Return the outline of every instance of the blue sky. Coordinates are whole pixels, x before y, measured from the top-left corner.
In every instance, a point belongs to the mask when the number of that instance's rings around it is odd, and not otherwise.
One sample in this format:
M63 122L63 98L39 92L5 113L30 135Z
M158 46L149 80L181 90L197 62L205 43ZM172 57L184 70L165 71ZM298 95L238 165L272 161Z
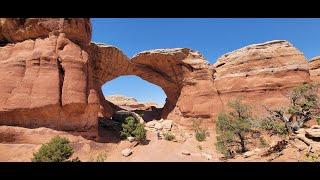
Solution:
M303 52L307 59L320 55L320 18L298 18L287 19L279 18L270 19L262 18L249 18L245 19L241 18L100 18L96 19L91 19L93 30L92 41L97 42L101 42L119 47L129 58L141 51L159 48L168 48L185 47L200 51L210 63L214 63L218 57L226 53L250 44L259 43L272 40L287 40ZM101 88L105 94L122 94L134 97L140 101L154 101L159 103L163 103L166 96L160 87L149 83L135 76L124 76L108 82Z

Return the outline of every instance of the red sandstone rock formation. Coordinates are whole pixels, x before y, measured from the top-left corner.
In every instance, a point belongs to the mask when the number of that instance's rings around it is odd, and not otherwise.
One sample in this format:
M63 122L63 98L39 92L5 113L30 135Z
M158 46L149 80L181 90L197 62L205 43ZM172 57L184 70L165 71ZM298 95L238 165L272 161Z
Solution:
M106 96L105 99L110 102L117 106L126 110L131 110L129 111L136 110L145 110L149 109L153 106L154 107L158 107L158 104L157 104L153 102L138 102L135 98L131 97L129 97L122 95L109 95L111 96Z
M221 98L224 103L228 102L228 100L239 97L255 107L256 111L265 110L260 106L264 104L274 106L280 106L288 103L287 92L290 88L297 86L303 83L309 83L310 81L309 70L308 63L303 54L291 44L287 41L277 40L248 46L224 55L220 57L214 65L216 71L215 76L215 86L218 90Z
M315 82L320 83L320 56L318 56L313 58L312 58L309 63L309 67L310 77L313 82Z
M94 43L90 43L91 33L91 26L88 19L34 19L0 19L0 83L0 124L30 127L47 127L65 130L85 130L97 128L97 117L102 116L111 116L115 109L113 105L106 101L101 90L101 86L111 80L123 75L136 75L149 82L160 86L168 96L161 116L185 125L189 124L193 118L199 118L206 119L206 122L213 122L216 116L225 106L228 100L239 97L256 106L266 104L275 106L287 104L286 91L299 84L310 82L308 63L301 52L295 48L287 41L275 41L248 46L222 56L218 60L214 65L210 65L200 53L187 48L165 49L152 50L139 53L130 59L117 48L112 46Z
M1 19L0 31L2 35L0 41L7 42L0 50L0 124L13 125L32 127L37 127L42 126L66 130L78 130L95 128L97 124L96 119L99 103L96 91L93 89L92 84L88 83L92 78L91 67L88 66L89 63L88 54L84 49L88 45L91 35L91 27L89 21L85 19L71 19L73 20L59 19ZM56 25L59 22L61 26Z
M0 18L0 44L7 43L15 43L20 42L31 39L44 38L48 37L50 33L58 35L60 33L65 33L67 38L71 40L77 44L81 44L86 45L90 43L91 39L91 25L89 19L85 18Z

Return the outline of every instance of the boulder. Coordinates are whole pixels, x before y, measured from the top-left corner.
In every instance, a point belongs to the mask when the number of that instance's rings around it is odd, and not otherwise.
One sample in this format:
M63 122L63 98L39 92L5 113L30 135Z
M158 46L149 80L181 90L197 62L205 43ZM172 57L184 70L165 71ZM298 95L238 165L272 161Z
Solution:
M121 152L123 156L127 157L131 155L132 154L132 150L129 148L125 148L127 149L122 150L122 152Z
M192 154L188 151L186 149L185 151L184 149L181 153L184 155L188 156Z
M133 137L129 137L126 139L130 142L132 142L136 139Z
M248 158L254 155L257 155L261 150L257 148L258 149L253 149L255 150L245 152L243 155L244 158Z
M203 153L200 154L204 157L204 158L208 160L212 160L212 155L208 153L203 152Z
M312 138L320 138L320 129L306 129L305 132L306 132L306 136Z
M156 122L154 128L157 130L162 130L163 128L163 127L162 123L158 122Z
M163 130L166 131L170 131L171 130L173 121L171 120L165 120L162 122Z

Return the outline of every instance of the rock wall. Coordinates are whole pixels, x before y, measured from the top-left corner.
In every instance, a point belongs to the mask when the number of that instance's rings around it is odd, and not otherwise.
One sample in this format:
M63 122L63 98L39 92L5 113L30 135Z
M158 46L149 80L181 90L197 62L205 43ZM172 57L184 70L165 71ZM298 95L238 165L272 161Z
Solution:
M214 65L213 65L216 71L215 76L215 86L218 90L223 103L227 103L230 99L239 98L252 105L257 113L263 113L264 109L261 105L278 106L282 106L289 103L287 96L288 94L288 90L301 84L310 82L309 67L308 63L303 54L288 41L278 40L258 44L254 44L234 51L221 56Z
M315 82L320 83L320 56L318 56L313 58L309 61L309 65L310 71L309 69L310 75L310 77L313 82Z
M214 122L217 114L226 107L227 102L232 99L240 97L254 106L259 106L265 104L273 106L280 106L287 103L286 93L291 88L303 83L308 83L317 76L316 71L318 67L315 60L310 63L310 75L309 71L309 65L302 53L287 41L273 41L260 44L251 45L221 56L214 65L210 65L199 52L186 48L160 49L141 52L130 59L116 47L97 43L91 42L91 25L89 19L73 19L59 18L55 19L41 18L37 19L31 18L6 19L0 18L0 124L30 127L47 127L64 130L88 130L97 128L97 118L103 116L109 117L115 112L115 105L105 100L101 90L101 86L111 80L124 75L135 75L162 88L168 97L162 112L162 117L167 118L184 125L191 125L191 119L199 118L205 119L208 124Z
M37 127L42 126L56 129L71 130L79 130L96 128L97 124L96 118L99 108L99 101L98 94L89 81L92 81L92 70L89 64L88 54L85 50L91 36L91 26L89 20L85 19L74 19L70 20L52 19L28 19L24 20L20 19L1 19L0 29L1 35L0 42L5 43L0 49L0 124L30 127ZM61 22L61 27L56 24Z

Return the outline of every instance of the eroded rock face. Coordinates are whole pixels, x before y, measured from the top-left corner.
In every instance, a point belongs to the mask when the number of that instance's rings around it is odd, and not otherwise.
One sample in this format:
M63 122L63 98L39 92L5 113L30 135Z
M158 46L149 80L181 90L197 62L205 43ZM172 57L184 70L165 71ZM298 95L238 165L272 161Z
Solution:
M309 67L310 77L313 82L318 82L319 84L320 80L320 56L317 56L313 58L309 61Z
M15 43L20 42L31 39L42 38L48 37L48 34L52 33L54 34L65 33L67 38L78 44L87 45L91 42L91 26L90 22L88 18L0 18L0 44L7 43Z
M88 67L88 54L78 46L64 36L64 34L60 34L59 37L53 35L44 39L28 40L14 44L10 44L0 48L0 102L0 124L34 127L42 126L68 130L81 128L90 129L96 125L95 116L91 118L91 112L97 113L92 106L98 106L97 95L87 82L89 78Z
M239 97L248 103L252 105L257 109L265 110L260 106L263 105L280 106L288 103L288 98L286 97L288 89L297 86L301 84L310 82L309 70L308 63L302 53L287 41L277 40L260 44L256 44L245 47L224 55L220 57L214 65L216 71L215 76L215 86L218 90L222 101L226 103L228 100Z
M145 110L151 108L152 106L157 108L158 104L151 102L138 102L135 98L131 97L129 97L122 95L109 95L111 96L106 96L105 99L110 102L122 108L130 110L137 110L135 109L141 110Z
M289 89L300 84L310 82L309 66L302 53L286 41L273 41L260 44L251 45L221 56L214 65L210 65L200 53L187 48L159 49L141 52L130 59L116 47L97 43L90 43L91 33L91 26L88 19L5 19L1 18L0 26L0 124L30 127L47 127L65 130L85 130L97 128L97 118L102 116L109 117L116 111L117 107L113 104L105 100L101 90L101 86L111 80L124 75L135 75L162 88L167 96L166 103L162 111L162 118L171 119L176 123L191 125L191 119L204 118L209 123L214 122L218 113L225 108L229 100L239 97L261 110L258 106L265 104L273 106L278 106L286 104L288 100L286 94ZM310 74L317 69L315 65L311 65Z
M92 80L92 70L88 65L89 63L88 54L84 48L90 39L91 35L91 28L89 33L87 28L92 26L81 24L89 21L85 19L74 19L70 20L58 19L1 19L0 27L1 31L2 42L10 42L0 48L0 124L21 126L28 127L48 127L56 129L71 130L76 130L96 128L97 124L96 119L99 108L99 102L98 93L88 81ZM62 22L60 27L55 23Z
M208 63L200 53L187 48L165 49L159 49L141 52L130 59L123 54L118 48L112 46L101 44L96 44L92 43L89 51L91 61L91 65L95 71L93 78L97 88L111 80L123 75L135 75L162 88L167 96L166 102L162 111L162 117L165 118L175 119L177 121L183 120L190 117L203 117L208 118L212 117L212 110L207 110L216 106L209 100L218 100L217 96L217 91L214 89L212 77L213 72ZM109 104L104 104L105 115L110 116L114 113ZM188 98L193 96L193 102ZM102 92L100 101L103 102Z

